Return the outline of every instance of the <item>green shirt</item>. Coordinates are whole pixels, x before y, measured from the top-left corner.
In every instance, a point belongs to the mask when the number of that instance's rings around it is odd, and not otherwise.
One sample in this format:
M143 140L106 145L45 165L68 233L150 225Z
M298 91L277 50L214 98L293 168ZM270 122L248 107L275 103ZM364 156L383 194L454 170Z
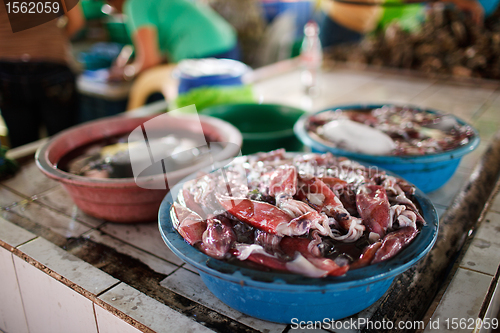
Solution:
M207 57L228 51L236 46L236 34L233 28L227 22L208 6L186 0L127 0L124 5L124 12L127 16L127 26L132 37L139 28L148 26L156 27L158 34L160 51L168 57L169 61L177 62L183 59Z
M399 6L385 6L383 15L379 24L379 28L386 29L388 25L392 23L397 21L403 30L411 32L418 31L425 20L425 16L426 8L425 4L417 3L413 4L406 4ZM385 3L392 2L398 3L403 1L400 0L390 0Z

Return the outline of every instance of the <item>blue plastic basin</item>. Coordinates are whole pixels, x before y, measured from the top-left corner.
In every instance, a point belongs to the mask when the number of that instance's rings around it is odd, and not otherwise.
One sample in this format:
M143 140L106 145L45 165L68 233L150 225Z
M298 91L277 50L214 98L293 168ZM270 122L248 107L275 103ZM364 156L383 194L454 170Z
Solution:
M368 307L378 300L388 289L394 278L409 268L429 252L436 240L438 229L438 217L432 203L421 191L417 189L416 198L422 209L427 224L410 244L395 257L387 261L350 271L342 277L310 278L293 274L265 272L231 264L209 257L187 243L173 227L169 212L174 198L182 187L182 181L164 199L159 211L159 228L163 239L168 247L180 258L197 269L202 279L210 291L223 302L242 313L261 319L279 323L294 323L300 321L338 320L354 314Z
M454 150L436 154L421 155L393 156L371 155L354 152L330 146L316 140L309 135L305 125L312 115L331 110L361 109L360 110L379 108L387 104L372 104L358 105L350 105L334 107L311 114L304 115L297 122L294 127L295 133L300 140L314 152L330 152L335 155L344 156L354 160L365 162L391 171L402 177L416 186L421 190L426 193L436 190L445 184L454 174L459 164L462 157L476 148L480 141L478 131L471 126L475 134L468 143ZM411 108L427 112L441 114L440 112L411 106ZM465 125L469 125L464 121L455 117L460 124Z
M206 86L235 86L242 85L242 75L238 76L222 75L210 75L212 76L194 77L180 76L179 82L178 93L180 94L185 93L191 90L191 89Z
M181 94L185 93L195 88L210 86L238 86L243 84L242 79L244 74L246 74L249 69L246 65L238 61L230 59L209 59L222 64L222 65L235 68L234 72L230 74L197 75L197 76L190 75L182 71L179 67L175 70L174 75L178 77L179 80L178 93ZM196 59L191 59L187 61L197 61ZM203 59L197 59L199 61L203 61Z

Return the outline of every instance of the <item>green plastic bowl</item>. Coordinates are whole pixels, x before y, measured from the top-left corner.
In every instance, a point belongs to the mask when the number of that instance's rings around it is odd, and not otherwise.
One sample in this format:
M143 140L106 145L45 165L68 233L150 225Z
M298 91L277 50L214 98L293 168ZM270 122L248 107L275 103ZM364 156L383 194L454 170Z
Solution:
M259 152L265 152L276 149L284 148L288 151L302 151L303 145L297 138L294 133L293 129L295 122L306 112L299 109L283 105L265 104L225 104L204 109L199 113L222 119L230 123L242 132L243 139L242 152L243 155Z

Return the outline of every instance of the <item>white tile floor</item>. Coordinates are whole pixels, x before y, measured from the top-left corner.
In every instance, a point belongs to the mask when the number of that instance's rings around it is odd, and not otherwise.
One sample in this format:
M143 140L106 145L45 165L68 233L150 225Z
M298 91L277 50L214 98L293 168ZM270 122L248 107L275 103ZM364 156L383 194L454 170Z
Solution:
M495 212L489 212L486 216L475 236L467 252L462 261L461 266L468 269L489 274L493 276L495 275L500 264L500 239L498 236L500 232L500 214Z
M162 286L216 311L257 330L272 333L282 332L286 327L286 325L272 323L247 316L231 308L222 302L212 294L204 284L200 276L186 269L181 268L161 282Z
M166 247L158 231L158 225L155 221L150 223L130 225L108 223L99 229L106 233L133 246L135 246L154 255L177 265L184 263Z
M133 288L122 283L98 297L115 308L127 314L134 319L149 327L159 333L179 333L190 332L194 333L209 332L213 331L189 318L149 297Z
M120 253L128 255L134 258L139 260L148 266L156 272L167 275L171 274L178 267L145 251L139 249L103 233L96 230L94 230L89 233L83 236L93 241L101 244L105 244L110 247L116 250Z
M105 223L105 221L88 215L82 212L73 202L71 198L60 184L58 186L47 191L37 195L37 199L36 202L50 207L62 213L67 216L71 217L72 219L77 220L91 227L97 227Z
M26 166L22 173L18 173L12 178L5 180L1 184L12 189L20 189L21 192L19 193L27 198L29 198L36 194L42 193L59 185L57 182L44 176L38 168L35 163L33 163Z
M470 270L459 268L454 277L449 287L450 291L446 293L427 326L425 332L436 332L435 322L439 324L437 327L440 332L470 332L474 330L476 317L478 318L481 307L484 300L484 296L488 290L492 281L492 276ZM460 321L466 324L461 326ZM457 322L458 326L454 324Z
M10 207L15 204L20 202L24 199L23 197L16 194L4 187L0 186L0 207L4 208L9 207Z
M70 281L74 283L93 294L97 295L115 285L119 283L119 281L95 267L70 254L64 250L43 238L39 237L18 247L19 250L36 261Z
M66 238L74 237L78 237L92 228L91 226L86 225L79 221L71 217L67 216L47 207L30 200L26 200L11 208L11 211L30 220L43 225L60 235Z
M30 232L11 223L0 217L0 240L11 246L15 247L20 245L24 243L37 237L36 235Z

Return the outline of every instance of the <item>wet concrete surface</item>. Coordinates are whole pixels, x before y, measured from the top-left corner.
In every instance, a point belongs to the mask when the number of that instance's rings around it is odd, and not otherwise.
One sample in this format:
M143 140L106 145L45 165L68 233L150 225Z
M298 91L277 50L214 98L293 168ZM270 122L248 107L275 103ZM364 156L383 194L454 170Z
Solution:
M433 248L425 258L415 266L398 277L391 286L380 306L371 319L375 321L391 321L395 323L399 321L413 321L422 320L428 311L437 305L439 299L435 299L441 288L447 286L447 277L452 276L456 268L457 258L466 250L464 246L470 231L476 227L486 209L485 206L494 191L500 175L500 135L497 135L474 170L470 179L464 186L440 221L438 239ZM363 330L363 332L383 332L383 330Z

